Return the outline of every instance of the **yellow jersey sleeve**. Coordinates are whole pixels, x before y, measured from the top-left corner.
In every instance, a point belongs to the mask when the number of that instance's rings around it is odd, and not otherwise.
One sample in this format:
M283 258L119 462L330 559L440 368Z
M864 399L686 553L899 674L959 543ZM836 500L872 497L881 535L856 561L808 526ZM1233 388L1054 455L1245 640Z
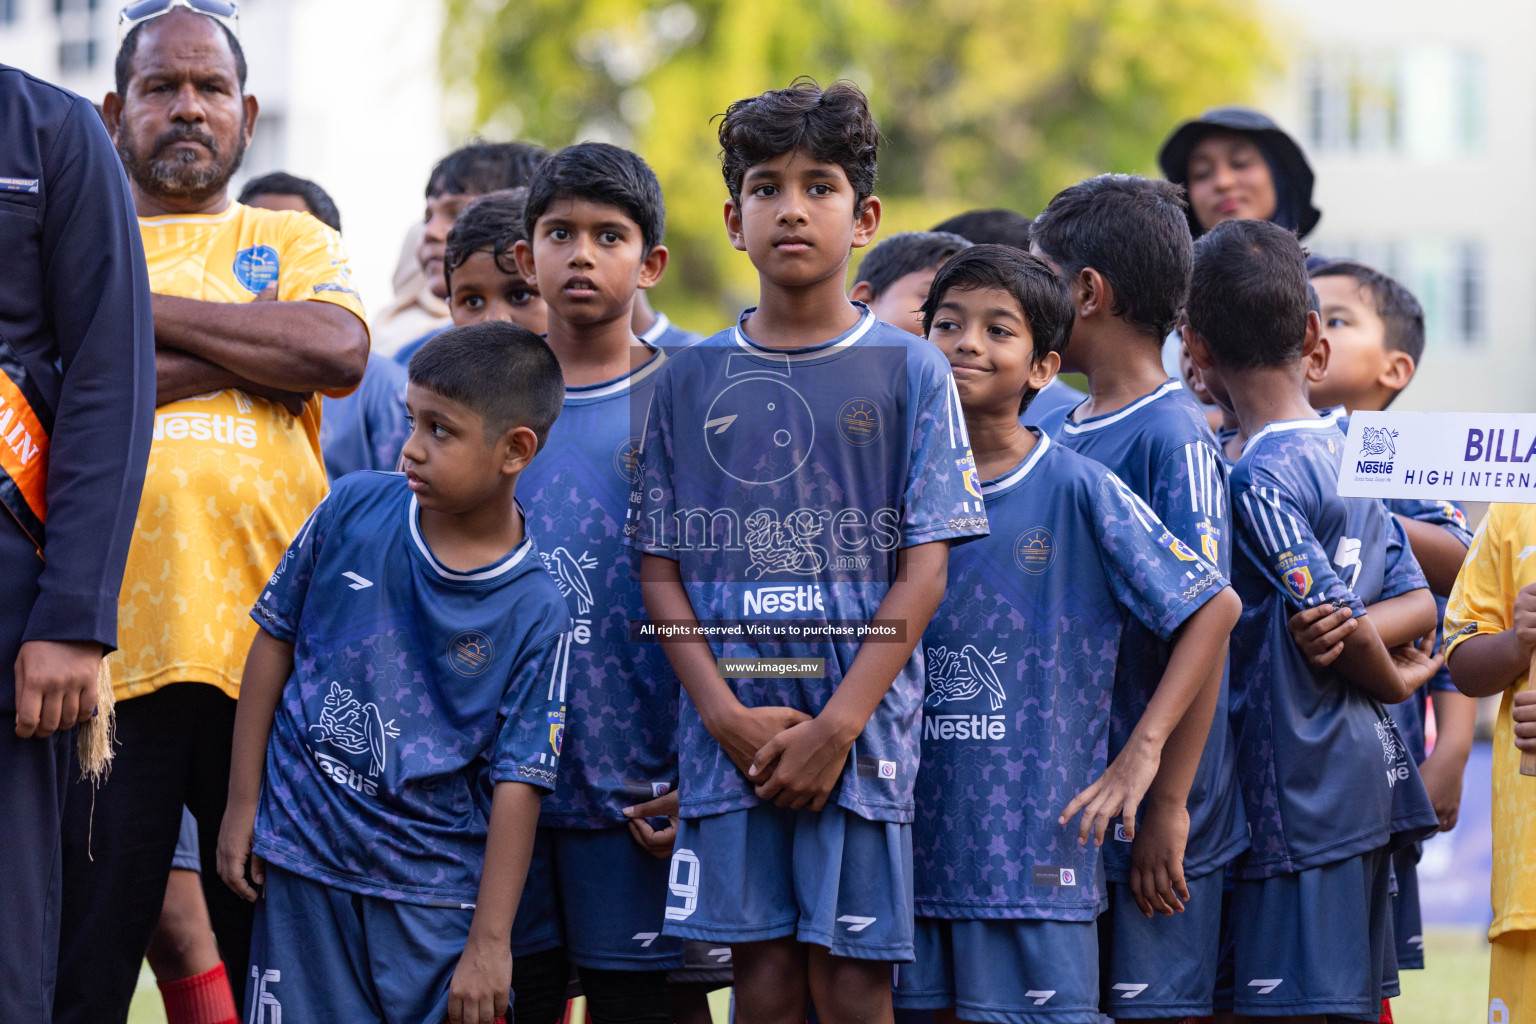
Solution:
M285 218L281 251L281 271L278 278L278 301L324 301L338 305L357 316L367 330L364 307L351 279L350 269L340 234L311 216L296 215ZM351 393L355 387L324 392L331 397L343 397Z

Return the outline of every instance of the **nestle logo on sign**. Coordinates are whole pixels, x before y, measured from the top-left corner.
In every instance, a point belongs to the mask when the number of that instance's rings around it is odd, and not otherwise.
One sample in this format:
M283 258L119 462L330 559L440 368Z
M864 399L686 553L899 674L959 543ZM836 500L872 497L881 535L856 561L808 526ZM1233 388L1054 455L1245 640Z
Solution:
M1357 461L1356 473L1375 475L1389 475L1393 472L1394 463L1390 461Z

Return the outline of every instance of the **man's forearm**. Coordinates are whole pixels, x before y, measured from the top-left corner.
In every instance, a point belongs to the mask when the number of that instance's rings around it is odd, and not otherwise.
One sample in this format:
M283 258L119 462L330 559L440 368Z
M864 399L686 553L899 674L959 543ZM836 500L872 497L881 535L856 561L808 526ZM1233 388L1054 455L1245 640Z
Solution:
M156 385L156 407L162 406L180 400L229 388L241 388L253 383L224 368L181 350L159 346L155 355Z
M353 387L361 380L368 356L368 336L362 321L349 311L331 303L316 301L229 303L209 302L156 294L153 301L157 344L180 350L262 386L291 391L339 390Z
M1468 550L1455 535L1443 527L1398 515L1398 520L1408 537L1412 551L1433 592L1442 597L1448 597Z

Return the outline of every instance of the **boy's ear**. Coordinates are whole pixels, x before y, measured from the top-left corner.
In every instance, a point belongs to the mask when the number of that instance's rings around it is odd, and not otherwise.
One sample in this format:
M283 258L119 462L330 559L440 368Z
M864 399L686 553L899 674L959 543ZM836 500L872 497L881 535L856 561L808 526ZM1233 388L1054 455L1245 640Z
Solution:
M1394 392L1400 391L1406 387L1416 373L1416 366L1413 357L1405 352L1389 349L1386 353L1386 363L1377 381L1379 385Z
M537 436L532 429L526 426L517 426L509 429L502 437L499 443L503 448L502 473L509 475L519 473L531 462L538 449L538 441Z
M651 249L642 262L637 288L647 290L659 283L669 262L669 250L663 245L658 244Z
M1060 353L1053 351L1034 361L1031 366L1028 376L1028 383L1031 388L1037 391L1047 386L1056 376L1060 370L1061 362Z
M861 302L867 305L874 301L875 298L872 287L868 281L858 281L849 292L849 300Z
M520 240L515 242L513 250L514 261L520 274L529 285L536 289L538 285L532 248L528 240Z
M1186 322L1180 326L1180 330L1185 347L1195 368L1206 369L1214 366L1209 347L1203 336Z
M856 218L852 244L852 248L860 248L869 244L877 234L882 213L882 205L879 198L873 195L865 199L861 212Z
M1307 381L1312 384L1320 383L1326 379L1328 366L1331 356L1331 343L1326 335L1320 335L1317 345L1311 354L1304 357Z
M742 218L738 204L733 198L725 201L723 212L728 239L736 250L744 252L747 248L743 230Z
M1309 311L1303 343L1302 354L1304 360L1310 360L1316 351L1323 343L1320 315L1314 311ZM1326 356L1324 356L1324 363L1326 366Z
M1101 311L1107 311L1113 307L1113 291L1100 272L1091 267L1084 267L1070 283L1078 319L1086 319Z

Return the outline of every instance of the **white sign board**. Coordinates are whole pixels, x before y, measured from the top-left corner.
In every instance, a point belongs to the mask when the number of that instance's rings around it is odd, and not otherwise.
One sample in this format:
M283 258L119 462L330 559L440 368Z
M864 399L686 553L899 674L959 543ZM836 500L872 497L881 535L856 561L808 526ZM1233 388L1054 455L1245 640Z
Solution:
M1358 411L1351 416L1338 485L1340 495L1388 498L1413 498L1536 503L1536 414L1423 413Z

